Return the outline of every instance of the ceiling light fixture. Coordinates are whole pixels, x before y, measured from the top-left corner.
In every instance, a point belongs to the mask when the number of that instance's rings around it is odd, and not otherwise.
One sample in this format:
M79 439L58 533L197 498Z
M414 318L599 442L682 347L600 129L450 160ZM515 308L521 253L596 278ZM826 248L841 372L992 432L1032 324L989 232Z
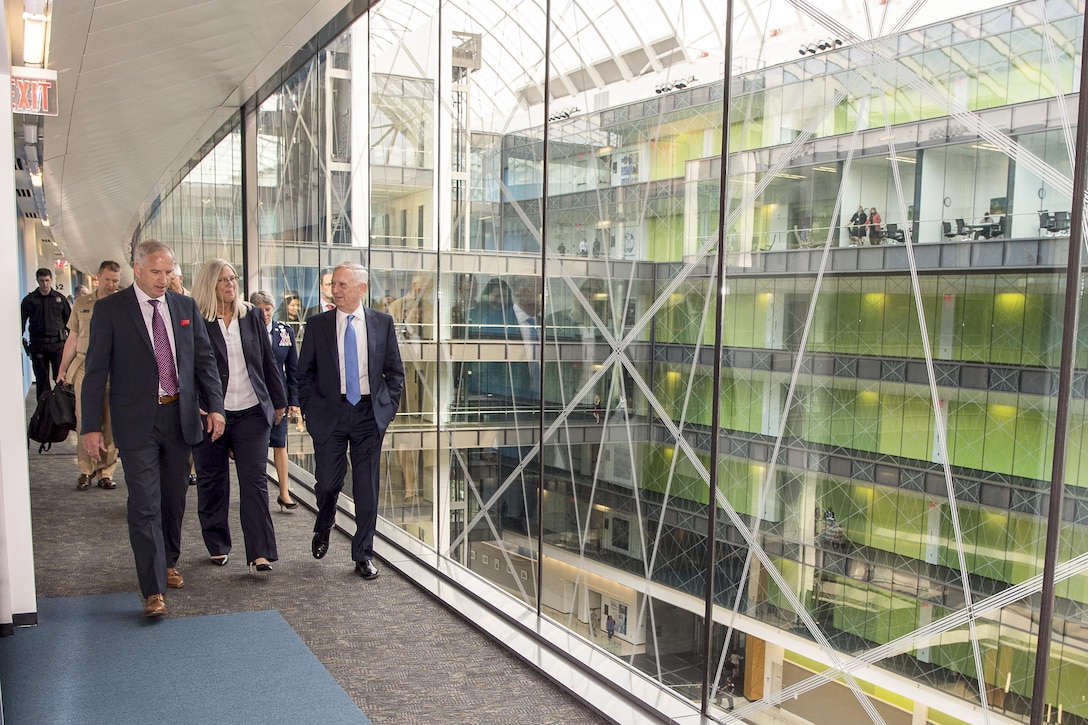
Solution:
M685 78L682 78L672 82L667 82L660 84L655 87L655 94L667 93L676 90L680 90L684 89L688 86L694 84L697 80L696 76L692 75Z
M799 47L799 54L803 56L807 54L815 54L818 52L833 49L843 45L843 40L836 37L834 38L821 39L817 41L803 44Z
M23 60L26 65L40 66L44 65L48 40L49 0L25 0L22 17L24 22L23 35Z
M552 114L548 117L548 121L552 122L569 119L574 114L581 110L580 107L574 106Z

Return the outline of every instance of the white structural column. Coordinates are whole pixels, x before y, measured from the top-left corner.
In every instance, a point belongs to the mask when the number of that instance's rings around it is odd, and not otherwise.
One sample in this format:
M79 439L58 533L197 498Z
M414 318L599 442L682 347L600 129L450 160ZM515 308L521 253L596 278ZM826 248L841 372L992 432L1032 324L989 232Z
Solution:
M34 576L26 434L21 404L16 406L19 414L6 416L0 423L0 561L0 634L11 634L12 625L34 624L37 620L36 587ZM9 230L3 235L10 240L7 254L0 254L0 340L10 341L0 347L0 397L9 401L23 401L25 395L23 350L17 342L20 338L20 290L24 289L22 259L37 259L33 234L29 239L20 226L14 201L16 193L13 173L0 175L0 198L9 198L9 203L0 206L0 229ZM10 48L6 17L0 14L0 72L7 88L11 81ZM13 139L13 114L8 110L0 114L0 138ZM14 156L11 142L0 145L0 161L7 169L14 169ZM20 245L22 249L11 255L11 249Z

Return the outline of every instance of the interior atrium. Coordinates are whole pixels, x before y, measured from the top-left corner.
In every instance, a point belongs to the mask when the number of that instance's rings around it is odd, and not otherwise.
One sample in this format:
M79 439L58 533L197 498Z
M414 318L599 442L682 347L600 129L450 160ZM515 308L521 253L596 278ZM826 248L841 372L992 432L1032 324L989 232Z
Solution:
M277 314L305 337L305 314L322 304L323 273L340 261L359 261L370 269L369 304L395 316L408 375L406 398L385 442L379 545L410 553L454 607L466 596L492 617L481 624L564 684L604 710L609 699L671 721L769 722L776 711L823 723L833 702L836 722L935 723L1027 722L1034 696L1050 722L1088 723L1088 351L1081 294L1069 290L1070 239L1084 203L1073 189L1085 6L1076 0L946 3L762 1L749 3L576 1L548 2L385 0L341 15L217 130L181 171L163 180L129 237L170 243L188 280L214 256L231 260L249 287L283 301ZM287 445L298 482L313 482L312 442L300 422ZM1041 612L1050 608L1045 693L1034 688ZM1045 562L1057 571L1048 597Z

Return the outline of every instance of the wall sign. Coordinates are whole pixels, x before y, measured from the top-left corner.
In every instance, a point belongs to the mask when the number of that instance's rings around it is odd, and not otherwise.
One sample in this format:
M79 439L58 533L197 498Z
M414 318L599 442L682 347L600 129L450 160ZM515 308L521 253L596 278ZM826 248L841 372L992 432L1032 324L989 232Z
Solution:
M11 98L12 112L30 115L58 116L57 72L53 70L28 67L11 67Z

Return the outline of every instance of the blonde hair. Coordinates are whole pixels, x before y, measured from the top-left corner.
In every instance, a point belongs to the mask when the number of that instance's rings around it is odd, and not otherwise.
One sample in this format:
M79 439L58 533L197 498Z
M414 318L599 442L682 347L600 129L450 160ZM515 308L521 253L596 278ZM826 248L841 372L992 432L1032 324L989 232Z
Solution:
M229 267L236 274L235 267L225 260L217 258L209 261L202 267L197 276L192 292L192 297L199 307L202 317L208 321L215 321L218 317L218 308L219 302L216 292L216 288L220 274L224 268ZM233 316L239 319L244 318L251 306L243 300L239 293L235 298L233 304Z

